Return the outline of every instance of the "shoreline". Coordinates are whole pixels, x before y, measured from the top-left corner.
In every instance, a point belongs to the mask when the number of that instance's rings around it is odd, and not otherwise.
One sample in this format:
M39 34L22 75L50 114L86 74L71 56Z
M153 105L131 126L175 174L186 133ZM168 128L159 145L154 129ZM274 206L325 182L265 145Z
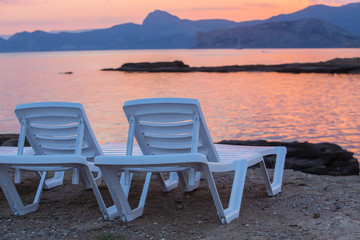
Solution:
M359 235L360 216L359 211L360 196L359 192L360 182L360 175L344 176L314 175L285 168L282 185L282 191L274 197L267 196L265 187L260 168L249 168L247 172L240 214L239 218L226 225L220 224L206 180L202 178L199 188L191 192L185 192L179 187L169 192L163 192L157 179L154 175L150 185L143 216L125 224L118 218L111 221L104 220L92 191L84 191L82 184L72 185L72 171L66 172L63 185L43 192L39 207L36 212L22 216L14 216L2 191L0 191L0 228L4 239L90 239L95 240L112 239L164 239L168 240L187 239L204 239L208 240L225 239L251 239L255 240L270 239L316 239L320 240L337 239L356 239ZM22 171L22 183L16 185L21 197L28 202L32 201L37 188L38 181L35 175L30 171ZM229 199L233 175L230 171L229 173L214 174L218 191L224 203ZM129 198L131 206L137 206L139 194L142 190L144 176L140 174L135 174L133 180ZM103 180L99 187L105 204L110 207L113 203L106 185ZM322 149L322 145L315 145L308 143L301 143L306 149L310 146ZM253 141L253 144L269 144L269 142L263 141ZM288 145L288 154L294 153L292 146ZM250 144L246 140L231 143ZM274 170L269 170L271 176ZM278 141L270 144L279 144ZM14 137L18 134L10 134ZM10 171L12 177L14 172Z
M359 192L360 176L322 176L302 173L291 170L285 170L283 180L282 191L274 197L267 196L260 168L248 169L242 202L240 216L229 224L223 226L219 221L206 180L202 178L199 189L191 192L185 192L179 187L167 193L162 191L160 185L155 176L152 179L143 215L139 218L127 223L122 222L119 218L111 221L104 220L98 206L92 191L84 191L81 184L75 185L71 183L71 172L65 173L64 185L43 192L39 207L36 212L23 216L17 216L13 215L2 191L0 191L0 218L2 235L4 239L89 239L97 240L104 239L164 239L168 240L185 239L252 239L256 240L269 239L316 239L320 240L337 239L356 239L359 235L359 228L360 220L359 209L360 197ZM17 184L17 188L22 198L31 201L36 190L38 181L33 173L24 171L21 184ZM229 197L232 180L232 173L215 174L214 178L220 195L225 203ZM137 198L142 189L143 177L134 175L129 200L131 205L135 207L138 202ZM113 204L104 180L99 187L105 202L109 207Z
M271 142L264 140L250 140L246 141L238 140L223 140L214 144L248 145L249 146L284 146L287 148L287 152L285 164L285 169L290 169L307 173L321 175L344 176L355 175L359 175L360 171L359 161L355 158L353 153L342 148L338 145L333 143L322 143L296 142ZM16 147L18 140L18 134L0 134L0 147L5 146ZM275 160L273 156L268 156L264 158L267 168L274 168ZM30 146L28 142L25 146Z
M128 63L123 64L120 68L105 68L100 71L111 71L134 72L179 72L183 73L192 72L209 72L207 73L215 72L219 73L242 72L268 72L291 73L316 73L339 74L360 74L360 56L355 58L337 58L322 62L306 63L294 63L271 65L255 64L257 65L234 65L228 66L206 67L192 67L183 63L184 62L178 60L171 62L150 62Z

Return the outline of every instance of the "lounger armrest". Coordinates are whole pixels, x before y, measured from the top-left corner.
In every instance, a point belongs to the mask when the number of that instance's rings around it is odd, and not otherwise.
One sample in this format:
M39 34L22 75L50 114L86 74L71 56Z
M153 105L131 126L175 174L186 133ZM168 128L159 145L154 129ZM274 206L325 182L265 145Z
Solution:
M218 162L209 162L208 165L212 173L213 172L224 172L231 171L235 170L239 162L245 162L248 167L256 163L263 161L263 157L260 153L252 152L246 152L239 155L235 155L235 156L227 160L225 160Z
M192 163L200 163L207 164L208 162L206 157L204 154L196 153L190 154L177 154L155 155L131 156L105 155L97 156L94 161L95 165L100 166L111 165L127 167L144 167L165 166L184 165Z
M80 155L40 155L36 156L32 155L0 155L0 164L3 164L13 166L24 166L28 167L35 166L52 166L57 165L64 166L68 166L76 164L84 165L88 165L87 162L86 158Z
M262 151L264 156L268 155L277 154L286 154L287 152L287 148L283 146L267 146L265 147L261 147L265 150ZM261 148L260 146L259 148Z

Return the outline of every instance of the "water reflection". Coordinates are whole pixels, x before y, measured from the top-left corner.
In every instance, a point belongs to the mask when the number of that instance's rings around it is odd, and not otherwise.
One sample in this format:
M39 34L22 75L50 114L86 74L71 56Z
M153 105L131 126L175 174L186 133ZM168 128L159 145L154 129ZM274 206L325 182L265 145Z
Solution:
M18 104L39 101L70 101L83 103L97 137L101 143L126 140L127 124L122 109L123 103L128 100L151 97L186 97L199 99L214 141L225 139L263 139L281 141L335 142L352 151L360 153L360 112L360 102L358 94L360 90L360 75L257 73L136 73L102 72L98 70L105 67L119 67L123 62L138 61L161 61L178 59L194 66L209 65L268 63L319 61L326 60L336 57L349 57L359 55L360 50L340 50L335 49L327 51L322 50L316 54L311 50L265 50L265 53L260 50L211 50L187 51L183 50L163 51L134 51L53 53L13 54L0 54L0 98L2 103L0 107L0 132L18 132L18 124L13 113L14 107ZM73 71L73 75L62 75L58 72Z

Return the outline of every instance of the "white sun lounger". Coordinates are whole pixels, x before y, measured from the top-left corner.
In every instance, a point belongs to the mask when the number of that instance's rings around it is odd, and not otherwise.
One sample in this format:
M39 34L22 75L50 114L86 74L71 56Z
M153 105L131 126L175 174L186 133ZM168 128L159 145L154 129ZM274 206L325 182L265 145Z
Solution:
M21 125L17 155L0 155L0 184L12 210L15 215L23 215L37 210L42 192L46 181L46 175L49 170L55 172L55 179L50 179L50 186L62 184L63 175L63 171L68 170L75 170L85 189L92 188L101 210L105 218L109 218L108 212L98 189L96 179L95 180L91 172L98 172L98 176L97 180L100 181L100 171L92 162L94 157L101 154L101 150L96 140L89 123L82 105L75 103L48 102L44 103L35 103L25 104L17 106L15 112ZM8 172L9 168L30 170L34 171L40 175L40 181L33 204L26 205L25 207ZM25 139L25 135L31 145L35 155L23 155Z
M263 174L268 195L272 196L281 191L281 185L286 151L286 147L252 147L230 146L218 146L219 152L213 143L206 125L205 120L198 101L194 99L168 98L131 100L124 104L124 110L129 122L129 129L127 147L127 156L99 156L95 158L95 165L99 166L114 202L112 208L116 208L116 216L120 216L123 221L130 221L142 215L150 180L151 173L172 172L177 172L184 189L190 191L198 186L200 173L205 175L220 219L223 224L228 223L239 216L242 196L247 168L252 165L259 164ZM130 172L141 171L148 172L138 207L132 210L127 200L127 190L119 182L118 171L126 172L125 182L132 181ZM226 172L234 170L234 176L230 200L228 208L224 209L212 175L213 172ZM276 164L272 183L271 184L262 156L276 154ZM134 136L144 156L132 156ZM172 177L171 181L175 185L176 179Z

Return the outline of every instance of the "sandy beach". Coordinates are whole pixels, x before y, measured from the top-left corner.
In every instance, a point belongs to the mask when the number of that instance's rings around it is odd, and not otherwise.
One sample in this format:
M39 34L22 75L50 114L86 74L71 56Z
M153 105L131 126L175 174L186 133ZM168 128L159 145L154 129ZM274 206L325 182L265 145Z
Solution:
M307 174L285 169L282 192L274 197L267 196L259 169L248 169L246 183L240 217L225 226L220 224L206 181L202 178L201 187L191 193L184 193L180 187L168 193L163 193L157 180L153 178L143 216L125 224L119 220L107 221L103 219L92 191L83 190L81 184L72 186L70 172L66 176L64 185L51 190L44 191L38 211L24 216L14 216L2 192L0 194L0 218L2 239L182 239L345 239L359 239L360 233L360 176L323 176ZM26 172L23 176L23 183L18 186L18 190L26 201L31 202L36 188L36 176L30 172ZM219 191L225 204L229 196L232 174L221 174L215 176ZM141 176L136 176L130 196L131 204L137 204L137 197L142 185ZM103 181L100 187L104 200L108 205L112 204L110 196Z

